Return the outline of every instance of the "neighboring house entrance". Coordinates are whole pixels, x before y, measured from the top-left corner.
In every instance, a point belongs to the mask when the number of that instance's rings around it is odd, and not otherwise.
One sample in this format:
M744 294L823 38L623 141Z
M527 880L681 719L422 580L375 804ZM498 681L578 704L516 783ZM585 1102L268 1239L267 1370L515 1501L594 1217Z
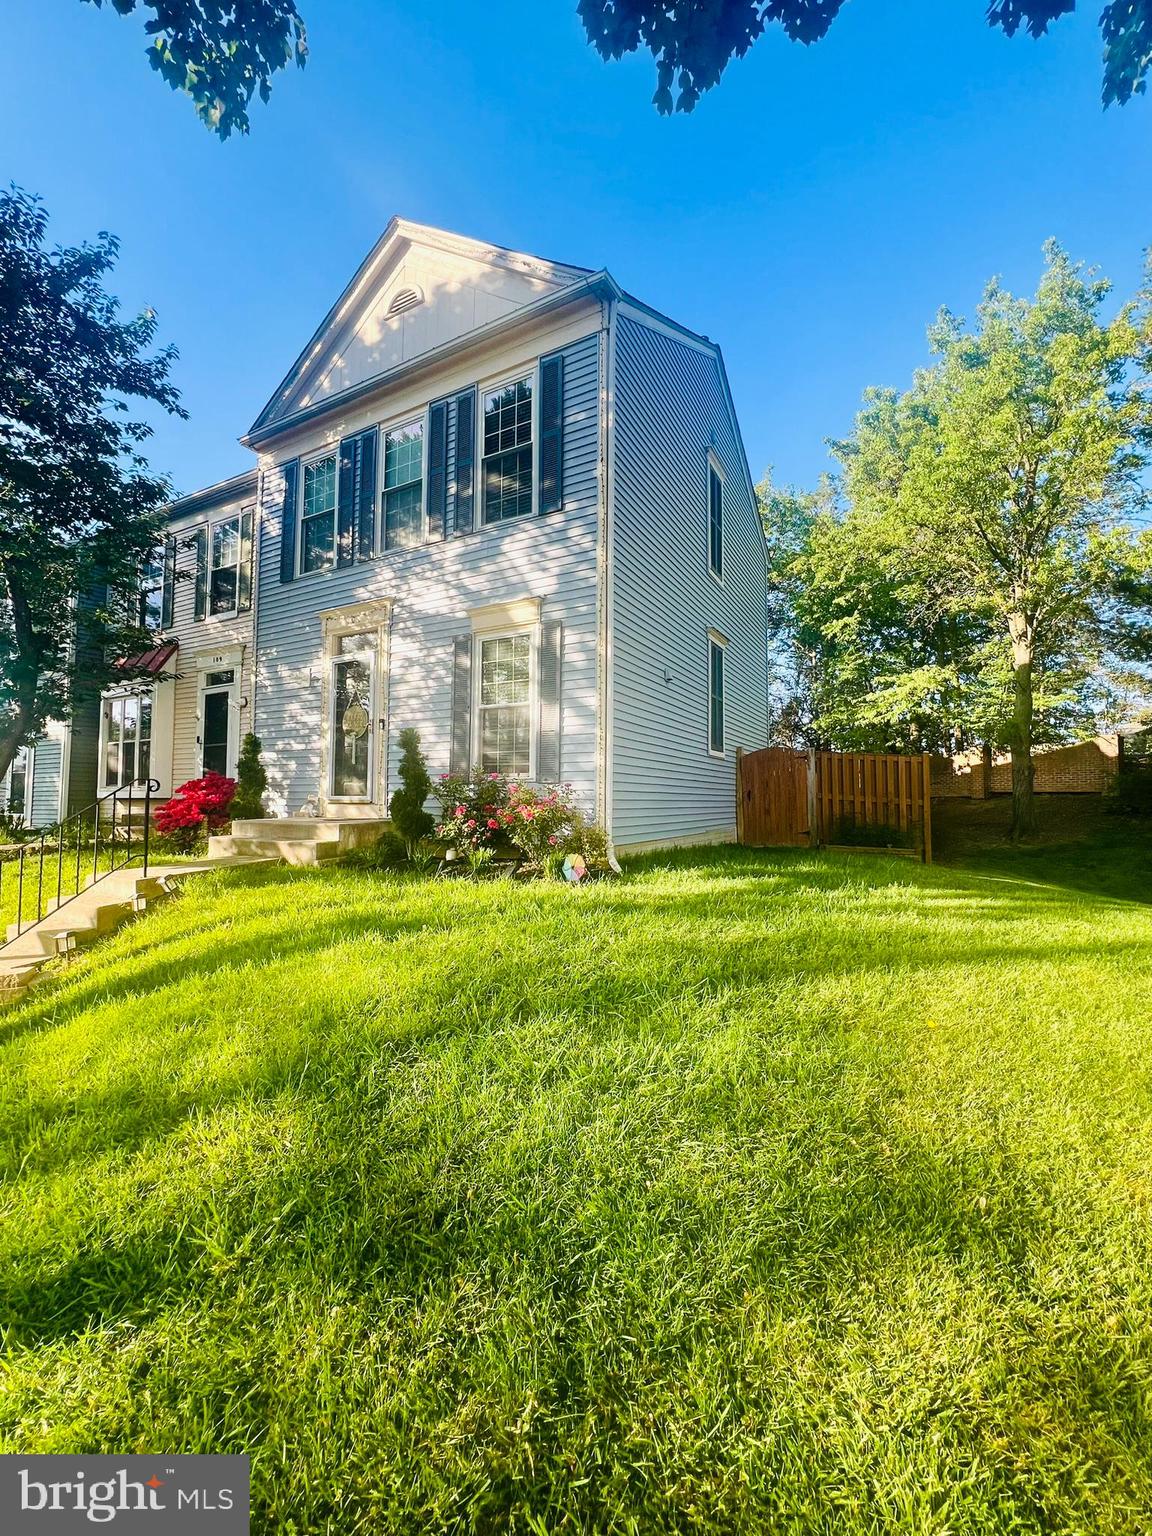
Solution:
M235 775L238 744L236 738L239 704L236 694L238 683L238 669L233 667L204 671L201 692L200 725L200 770L202 774L212 772L227 776Z

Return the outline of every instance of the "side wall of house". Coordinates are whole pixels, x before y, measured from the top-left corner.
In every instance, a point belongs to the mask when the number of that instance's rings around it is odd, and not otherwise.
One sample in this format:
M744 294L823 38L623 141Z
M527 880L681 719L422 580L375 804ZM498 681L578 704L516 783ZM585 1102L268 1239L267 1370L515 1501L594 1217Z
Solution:
M387 675L375 708L382 709L388 750L375 784L380 808L397 786L397 735L405 726L418 728L433 776L449 769L455 638L469 631L469 610L526 597L540 599L540 620L562 623L561 710L561 772L592 809L597 794L597 551L600 473L599 306L528 339L451 364L375 399L360 402L340 420L297 433L268 453L262 465L255 728L262 739L272 814L291 814L323 798L326 671L322 613L372 603L391 603ZM560 350L565 358L563 504L559 511L512 520L289 580L281 582L282 464L374 426L424 418L428 402L528 373L541 357ZM455 434L450 429L448 444L449 523L454 526ZM476 497L481 493L477 458Z
M621 309L616 318L614 344L611 545L611 822L616 848L734 838L736 749L753 750L767 744L766 582L763 545L757 510L720 363L714 352ZM725 638L724 756L709 751L709 631ZM709 569L709 453L719 464L723 479L723 577L717 581Z

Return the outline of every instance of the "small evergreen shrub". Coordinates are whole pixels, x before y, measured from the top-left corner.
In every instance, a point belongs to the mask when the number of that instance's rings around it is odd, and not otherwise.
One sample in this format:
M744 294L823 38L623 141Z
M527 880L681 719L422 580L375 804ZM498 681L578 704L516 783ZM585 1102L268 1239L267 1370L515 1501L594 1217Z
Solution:
M430 836L435 826L434 817L424 809L425 803L432 793L432 784L425 759L420 749L420 735L413 727L400 730L398 740L401 750L399 773L402 787L394 791L389 804L389 813L393 828L406 846L411 857L422 841Z
M248 731L242 740L237 767L236 791L231 806L231 815L234 820L260 819L265 816L263 796L267 788L267 774L261 760L262 743L254 733Z

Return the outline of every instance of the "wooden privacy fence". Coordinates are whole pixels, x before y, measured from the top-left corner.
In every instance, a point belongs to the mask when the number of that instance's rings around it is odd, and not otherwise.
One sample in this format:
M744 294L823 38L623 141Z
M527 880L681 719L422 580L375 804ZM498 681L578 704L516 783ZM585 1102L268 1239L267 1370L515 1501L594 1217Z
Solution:
M738 835L741 842L754 846L836 846L885 847L915 850L931 862L931 757L865 753L801 752L777 747L739 755L737 767Z

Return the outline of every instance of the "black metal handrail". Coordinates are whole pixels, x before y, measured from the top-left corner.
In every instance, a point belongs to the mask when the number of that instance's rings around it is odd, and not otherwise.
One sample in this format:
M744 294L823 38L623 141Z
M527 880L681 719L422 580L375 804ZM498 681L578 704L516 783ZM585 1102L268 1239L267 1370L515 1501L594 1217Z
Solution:
M4 909L4 892L15 878L17 889L15 921L8 924L7 936L0 937L0 951L48 915L73 900L83 890L141 858L143 877L148 874L152 795L161 788L158 780L151 779L116 787L80 811L41 831L38 838L21 845L18 857L0 864L0 914ZM143 826L137 849L133 850L133 803L143 808ZM35 888L35 916L25 916L26 899ZM108 856L108 868L100 869L102 828L109 827L102 844ZM81 885L81 870L91 853L91 877ZM49 894L45 906L45 880L47 869L49 893L55 876L55 899ZM117 807L125 808L128 816L123 824L118 821ZM118 835L123 825L125 836Z

